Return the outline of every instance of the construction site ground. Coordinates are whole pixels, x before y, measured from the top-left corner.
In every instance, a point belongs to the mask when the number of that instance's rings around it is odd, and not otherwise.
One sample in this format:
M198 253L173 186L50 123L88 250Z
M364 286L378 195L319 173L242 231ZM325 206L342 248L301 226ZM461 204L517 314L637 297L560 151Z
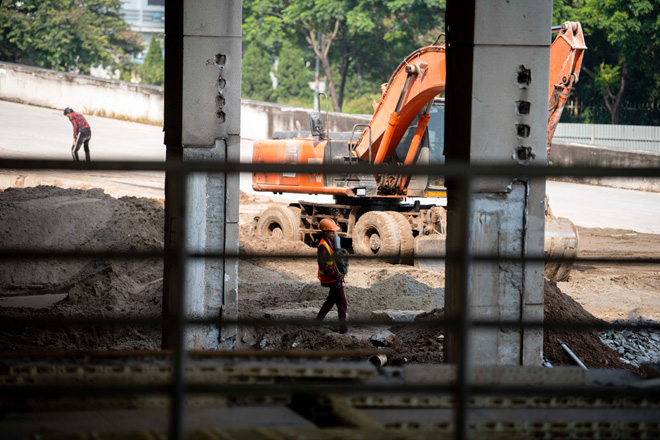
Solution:
M40 249L66 249L161 250L163 242L163 210L161 200L128 197L117 199L99 189L83 190L41 186L34 188L12 188L0 193L0 241L7 246L28 246ZM56 261L8 263L0 271L0 315L25 317L26 323L37 316L82 317L91 315L112 316L157 316L161 313L162 266L160 261ZM245 318L313 318L327 294L316 278L315 250L302 244L263 239L251 234L249 225L254 214L279 201L242 193L239 276L239 314ZM660 320L660 271L654 266L595 263L590 266L576 266L570 281L557 284L546 282L546 318L586 320L597 318L608 320L639 315ZM370 319L374 311L386 309L432 312L430 317L437 316L444 302L444 273L372 261L354 261L345 282L350 319ZM28 327L20 331L3 332L0 336L0 350L84 350L159 349L161 330L138 328L72 328L41 330ZM372 347L369 337L386 328L369 327L351 328L350 335L341 335L328 328L243 328L240 346L268 350L295 349L355 349ZM660 255L660 236L621 230L579 228L582 240L581 254L588 256L656 257ZM442 332L435 329L404 328L394 324L387 328L397 336L389 364L442 362ZM605 346L595 334L546 333L545 355L555 364L571 364L570 359L553 343L559 335L589 367L624 368L617 353ZM270 252L296 253L301 257L290 260L249 257Z
M163 245L162 174L48 171L0 170L1 189L11 188L0 193L0 243L7 247L24 246L40 249L161 250ZM37 316L61 317L106 316L160 316L162 305L162 263L158 261L50 261L11 262L0 267L0 316L19 316L28 321ZM244 318L313 317L328 293L316 279L315 250L302 244L260 239L250 234L248 225L255 214L272 204L287 202L264 195L244 192L240 196L241 224L239 274L239 314ZM546 319L604 320L625 319L640 316L660 321L660 267L641 263L596 263L576 266L568 282L545 284ZM374 311L386 309L430 312L431 317L440 315L444 300L444 273L376 262L354 261L345 283L350 319L369 319ZM40 330L28 327L19 331L5 331L0 334L0 351L31 350L160 349L160 329L130 328L71 328ZM271 328L243 329L240 346L266 350L287 349L331 349L372 347L369 337L385 328L367 327L350 329L350 336L333 333L331 323L321 328ZM644 228L585 228L577 221L580 237L580 257L660 258L660 235L650 233ZM555 364L572 364L554 341L559 335L589 367L624 368L618 354L604 345L595 333L546 333L544 353ZM389 364L442 362L443 336L439 330L404 328L394 323L388 327L397 337ZM18 136L12 135L12 146L0 140L0 157L22 157ZM294 260L251 258L249 253L267 253L272 251L299 253L301 257ZM48 120L56 117L53 110L37 109ZM151 134L155 128L125 122ZM90 122L93 127L103 125L105 120L96 117ZM26 107L12 104L12 115ZM25 149L38 151L36 140ZM645 220L651 229L655 221ZM130 159L144 158L129 154Z

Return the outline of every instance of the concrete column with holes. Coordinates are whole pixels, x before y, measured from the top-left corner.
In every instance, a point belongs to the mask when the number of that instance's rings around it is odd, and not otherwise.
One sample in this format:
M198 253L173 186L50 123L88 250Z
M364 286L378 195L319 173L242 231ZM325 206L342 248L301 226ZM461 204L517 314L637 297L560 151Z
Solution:
M166 4L166 97L165 133L168 162L238 162L240 155L240 123L242 16L241 0L186 0L180 3L172 1ZM185 248L188 253L204 252L238 254L239 174L198 174L190 175L187 181L185 220ZM188 259L185 272L185 309L187 318L214 318L237 319L238 261L236 257ZM184 340L187 349L231 349L237 341L237 327L188 327ZM167 197L176 193L180 183L174 175L166 176L166 277L163 311L165 317L177 303L168 278L168 249L177 238L177 218L182 214L167 208ZM171 342L164 331L164 346L170 348Z
M548 116L549 47L551 40L552 2L500 1L476 0L462 2L449 0L447 8L447 38L446 147L447 163L519 165L523 177L526 165L546 165L546 139ZM481 178L472 182L471 192L467 197L471 209L466 212L458 196L465 187L465 181L448 180L448 228L447 251L450 258L466 251L473 255L511 256L542 255L543 247L545 180L520 177L515 179L503 178ZM543 320L543 264L539 262L472 262L464 279L462 264L448 259L445 302L446 317L461 317L462 286L466 286L469 317L473 320ZM539 365L544 335L541 330L498 326L493 328L473 328L469 333L470 348L466 354L473 365ZM453 329L445 340L445 356L448 363L462 360L459 331ZM468 226L462 230L462 221Z

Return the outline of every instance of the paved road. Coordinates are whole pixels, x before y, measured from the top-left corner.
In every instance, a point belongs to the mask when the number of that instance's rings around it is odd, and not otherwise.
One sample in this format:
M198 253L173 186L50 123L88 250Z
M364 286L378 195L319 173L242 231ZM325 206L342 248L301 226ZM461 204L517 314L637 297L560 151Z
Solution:
M550 181L547 186L547 191L553 211L558 216L570 218L579 226L625 229L648 233L660 234L660 194ZM70 159L70 149L72 138L72 127L61 111L0 101L0 157L8 157ZM134 160L165 160L162 127L153 126L98 117L88 117L92 130L91 153L93 159ZM144 185L157 193L162 186L162 177L153 173L147 176L150 182ZM252 141L242 140L241 145L241 160L247 162L251 159ZM241 180L241 190L252 194L249 175L242 175ZM98 173L93 177L101 179L108 178L108 182L117 184L117 176L109 178ZM331 202L331 198L327 196L313 196L315 202ZM298 195L279 196L288 200L298 200ZM126 191L130 191L135 182L129 182ZM0 184L7 180L0 179ZM31 181L28 175L26 182Z
M566 217L572 220L576 225L588 227L628 229L644 233L660 234L660 194L640 191L636 191L587 185L583 185L552 181L548 181L546 191L549 196L550 204L555 215L559 217Z
M64 116L62 111L0 101L0 156L5 157L33 158L67 160L71 158L71 147L73 139L73 128L67 117ZM162 127L85 115L93 132L90 147L92 160L165 160ZM84 159L84 150L80 149L79 154Z

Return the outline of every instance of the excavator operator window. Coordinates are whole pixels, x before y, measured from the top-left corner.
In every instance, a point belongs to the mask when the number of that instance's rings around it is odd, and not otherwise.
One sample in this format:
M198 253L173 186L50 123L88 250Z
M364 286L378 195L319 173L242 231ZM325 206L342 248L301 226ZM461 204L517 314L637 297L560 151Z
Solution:
M430 111L430 119L427 131L429 138L430 160L431 165L445 163L444 146L444 136L445 110L444 101L436 100ZM429 188L444 188L444 177L437 175L430 175L428 183Z
M409 149L416 131L419 117L417 116L412 122L407 129L395 151L394 158L398 163L404 163ZM424 140L422 140L422 148L424 145Z
M430 158L430 164L445 164L444 145L444 133L445 111L444 101L436 103L435 102L430 111L430 121L427 129L429 138Z
M424 137L422 141L422 148L430 148L430 164L445 164L444 147L444 117L445 113L444 101L436 100L430 111L430 120ZM395 151L395 160L401 163L404 162L416 131L419 117L416 117L406 131Z

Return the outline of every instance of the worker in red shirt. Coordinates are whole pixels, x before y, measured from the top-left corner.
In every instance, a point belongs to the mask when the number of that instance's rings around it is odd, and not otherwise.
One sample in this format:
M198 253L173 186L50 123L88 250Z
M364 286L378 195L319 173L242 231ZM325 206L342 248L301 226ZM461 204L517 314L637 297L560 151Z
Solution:
M70 108L68 107L64 109L64 115L67 116L73 126L74 133L73 134L74 139L72 147L72 154L74 161L79 161L78 151L84 144L84 149L86 157L86 161L90 162L89 142L91 138L91 130L89 125L86 120L81 114L75 112Z
M347 304L343 284L343 275L336 268L334 255L335 253L335 235L340 229L332 219L326 218L319 223L319 229L324 233L319 242L317 256L319 270L318 271L318 277L322 285L330 288L328 296L317 315L316 320L322 321L335 304L338 310L339 325L339 333L344 335L348 331L345 324L347 309Z

